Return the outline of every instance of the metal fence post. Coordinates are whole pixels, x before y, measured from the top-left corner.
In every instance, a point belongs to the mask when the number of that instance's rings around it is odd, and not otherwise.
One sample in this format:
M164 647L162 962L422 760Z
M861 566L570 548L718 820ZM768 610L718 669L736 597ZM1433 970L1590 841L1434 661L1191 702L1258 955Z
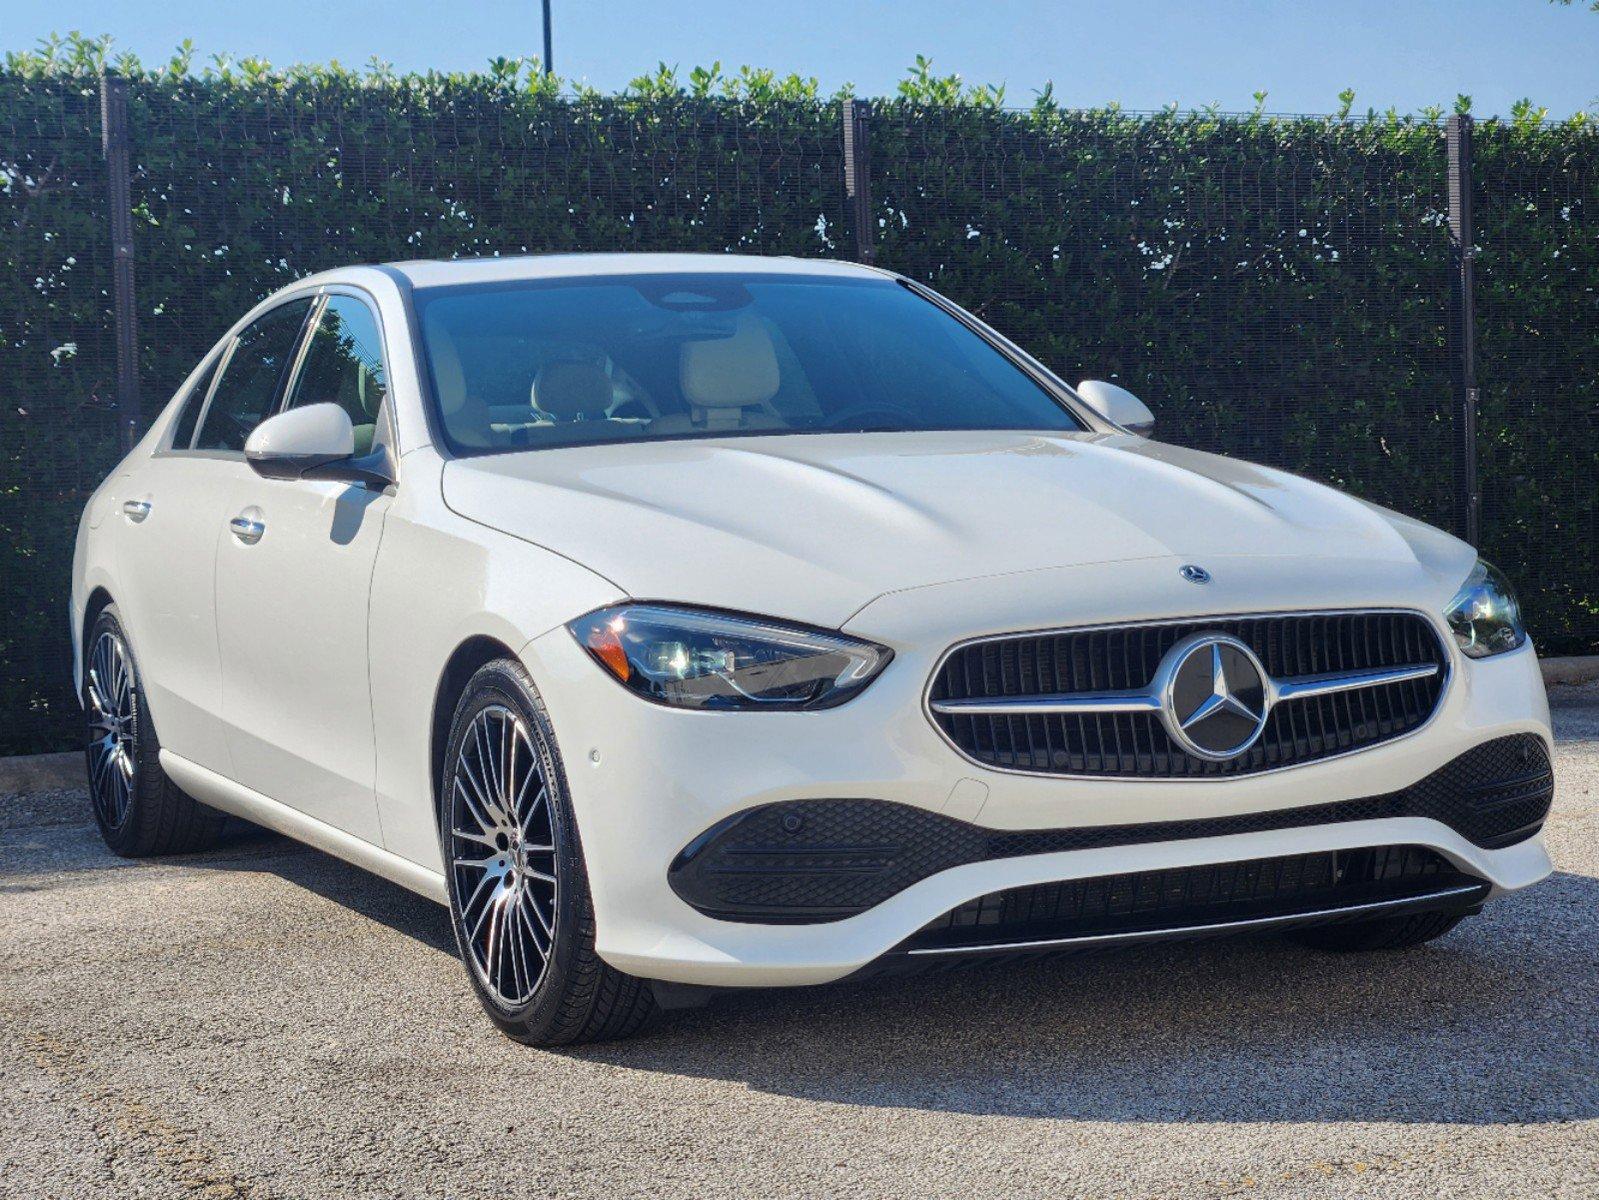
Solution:
M130 450L137 439L142 418L138 376L138 349L133 267L134 250L131 213L130 168L130 142L127 107L127 79L107 73L101 81L102 150L107 169L116 359L116 400L123 451Z
M1475 255L1472 207L1473 172L1472 167L1473 119L1468 113L1449 116L1446 125L1448 208L1451 256L1449 322L1451 369L1457 416L1456 481L1459 527L1465 540L1474 546L1479 543L1481 501L1478 478L1477 445L1478 388L1473 263Z
M870 184L870 106L868 102L845 98L842 102L842 119L845 190L849 206L857 260L870 264L875 258L873 219Z

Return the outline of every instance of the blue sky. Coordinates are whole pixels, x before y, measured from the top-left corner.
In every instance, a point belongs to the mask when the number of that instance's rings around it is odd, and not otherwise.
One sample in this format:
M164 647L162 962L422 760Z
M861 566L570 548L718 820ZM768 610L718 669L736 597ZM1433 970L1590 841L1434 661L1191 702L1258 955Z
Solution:
M1540 0L1274 0L1100 0L973 0L764 2L758 0L555 0L556 66L605 90L616 89L657 62L749 64L817 76L828 90L850 80L863 95L888 92L917 52L972 81L1006 83L1008 103L1027 103L1047 79L1068 105L1093 105L1115 100L1132 109L1217 103L1228 109L1250 108L1254 90L1267 90L1272 112L1324 112L1336 107L1340 89L1355 87L1357 110L1394 105L1407 112L1470 93L1478 115L1501 113L1524 95L1562 116L1599 101L1599 13ZM260 55L280 64L336 58L353 66L375 54L403 68L471 69L495 55L537 54L541 37L538 0L276 0L268 4L201 0L0 0L0 49L24 48L51 31L111 32L122 46L159 60L185 35L194 39L203 57L214 51Z

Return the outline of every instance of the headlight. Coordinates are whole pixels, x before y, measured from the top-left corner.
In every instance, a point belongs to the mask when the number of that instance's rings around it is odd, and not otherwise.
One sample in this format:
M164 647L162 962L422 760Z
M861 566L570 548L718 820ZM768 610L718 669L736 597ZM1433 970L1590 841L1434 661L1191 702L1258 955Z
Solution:
M1462 652L1472 658L1482 658L1516 649L1527 640L1518 602L1501 572L1485 560L1479 559L1470 575L1450 603L1445 613L1446 620Z
M828 708L845 702L865 687L887 665L893 653L885 647L829 632L755 618L662 605L628 604L597 610L569 623L568 628L599 664L626 687L651 700L676 707L711 710L787 710Z

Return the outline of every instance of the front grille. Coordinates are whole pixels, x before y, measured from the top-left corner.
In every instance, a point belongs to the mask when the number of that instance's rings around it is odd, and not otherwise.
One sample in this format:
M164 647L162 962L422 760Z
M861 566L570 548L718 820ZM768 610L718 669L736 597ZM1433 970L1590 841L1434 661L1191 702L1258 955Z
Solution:
M1473 748L1409 787L1390 793L1341 801L1231 815L1152 822L1009 831L984 828L917 807L872 799L827 799L775 802L738 813L706 831L676 857L668 879L677 896L707 915L744 922L782 923L838 920L862 912L932 874L969 863L1066 851L1146 844L1401 817L1437 820L1479 847L1500 848L1535 835L1548 815L1553 795L1553 776L1545 742L1534 734L1500 737Z
M936 669L928 701L1009 698L1148 689L1164 656L1181 639L1201 631L1229 634L1250 646L1269 675L1280 681L1325 674L1433 664L1438 668L1433 676L1278 703L1270 713L1260 738L1240 756L1217 763L1191 754L1170 738L1157 712L1032 715L929 713L935 724L961 752L984 766L1042 774L1164 778L1237 776L1277 769L1374 746L1419 729L1433 714L1446 683L1448 659L1432 623L1417 613L1387 611L1289 614L1192 620L995 637L957 647Z
M1312 914L1321 919L1340 910L1369 911L1368 907L1443 896L1438 903L1464 909L1478 905L1489 889L1483 881L1460 871L1433 850L1415 846L1389 846L1324 852L1097 877L1011 889L979 897L932 921L900 948L922 954L1062 940L1102 940L1241 924L1286 921Z

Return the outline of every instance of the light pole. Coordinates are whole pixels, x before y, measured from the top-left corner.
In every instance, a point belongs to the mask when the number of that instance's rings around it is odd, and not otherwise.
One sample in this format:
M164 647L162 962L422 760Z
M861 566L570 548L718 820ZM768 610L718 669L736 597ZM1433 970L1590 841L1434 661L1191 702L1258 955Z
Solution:
M542 0L543 16L543 65L545 74L553 77L553 43L551 9L552 0Z

